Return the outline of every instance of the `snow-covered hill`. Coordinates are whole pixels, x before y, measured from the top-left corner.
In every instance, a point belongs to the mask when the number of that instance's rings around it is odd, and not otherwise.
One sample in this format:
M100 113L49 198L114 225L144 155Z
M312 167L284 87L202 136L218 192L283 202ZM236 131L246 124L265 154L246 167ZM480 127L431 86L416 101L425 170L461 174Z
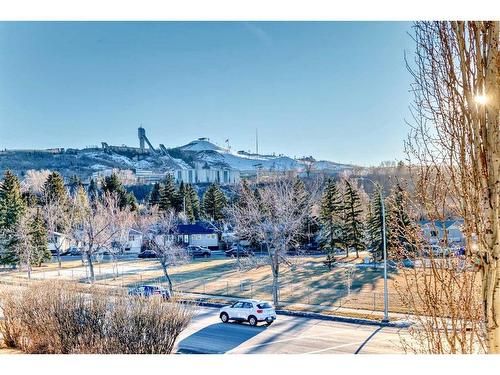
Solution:
M230 168L242 171L254 171L258 169L279 171L294 170L301 171L306 168L306 163L283 155L276 156L274 155L266 155L254 154L242 151L235 151L215 145L205 138L201 138L178 148L178 149L187 154L196 162L201 163L205 163L210 166ZM328 171L339 171L352 168L351 166L327 161L313 161L312 169Z
M259 170L272 171L290 171L320 170L328 172L337 172L348 169L352 169L352 166L326 161L316 161L312 158L302 159L295 159L282 155L263 155L223 148L211 142L206 138L201 138L183 146L169 149L162 148L153 153L146 152L125 146L101 148L96 147L79 150L71 149L54 153L43 151L30 150L4 151L0 152L0 172L6 169L10 169L22 175L26 171L30 169L41 169L58 170L67 177L76 174L84 178L97 171L111 168L136 170L149 170L153 172L163 172L181 169L202 168L227 168L247 172Z

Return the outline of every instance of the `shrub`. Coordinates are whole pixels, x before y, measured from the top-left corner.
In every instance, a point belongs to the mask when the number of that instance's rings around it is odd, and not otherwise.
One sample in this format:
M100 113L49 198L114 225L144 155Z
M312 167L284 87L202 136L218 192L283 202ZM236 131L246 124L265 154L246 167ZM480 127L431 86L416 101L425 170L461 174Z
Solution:
M77 353L102 354L166 354L171 353L178 335L184 330L190 321L192 314L191 308L184 304L131 296L121 293L111 296L93 288L83 291L73 284L49 281L34 284L20 291L4 293L2 306L5 322L0 328L6 346L17 348L27 353L50 353L54 354Z

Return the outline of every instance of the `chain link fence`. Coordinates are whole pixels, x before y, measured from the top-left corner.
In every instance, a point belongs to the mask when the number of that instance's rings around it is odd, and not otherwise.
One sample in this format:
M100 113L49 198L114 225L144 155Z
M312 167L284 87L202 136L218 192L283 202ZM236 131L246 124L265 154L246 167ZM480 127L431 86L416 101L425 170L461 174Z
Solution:
M384 311L384 294L376 291L368 292L344 286L343 288L319 287L309 287L283 279L279 285L279 299L281 303L289 305L310 305L319 306L325 309L338 307L376 311ZM173 274L172 279L173 287L176 292L215 296L217 297L246 298L272 300L272 286L269 280L258 281L252 280L229 280L217 279L213 280L189 279ZM132 267L128 267L120 265L112 266L108 263L106 267L98 262L94 267L95 281L96 285L131 288L146 284L167 287L166 279L155 266L148 270L138 271ZM55 270L34 273L32 277L36 280L51 279L61 279L84 283L90 283L89 268L80 266L73 269ZM395 312L406 312L401 303L400 297L395 293L388 294L389 310ZM26 282L25 276L20 273L18 279ZM10 281L15 282L15 277Z

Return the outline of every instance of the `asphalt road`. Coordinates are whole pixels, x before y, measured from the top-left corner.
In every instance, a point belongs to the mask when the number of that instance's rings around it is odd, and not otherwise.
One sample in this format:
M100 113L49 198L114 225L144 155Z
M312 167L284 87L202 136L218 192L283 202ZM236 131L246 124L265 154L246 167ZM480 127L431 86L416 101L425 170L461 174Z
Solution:
M249 354L312 354L316 353L329 354L401 353L399 346L399 329L395 328L361 325L285 316L279 315L277 320L269 327L264 324L257 327L252 327L247 324L233 323L223 324L218 317L218 309L208 308L199 308L197 314L188 328L182 333L177 342L175 352L182 354L222 354L226 353Z

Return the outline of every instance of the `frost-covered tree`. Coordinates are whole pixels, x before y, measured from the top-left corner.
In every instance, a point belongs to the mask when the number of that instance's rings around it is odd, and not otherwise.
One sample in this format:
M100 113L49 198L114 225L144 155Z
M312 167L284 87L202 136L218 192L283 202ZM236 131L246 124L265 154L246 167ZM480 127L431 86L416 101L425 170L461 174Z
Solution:
M88 263L91 281L95 281L95 277L93 263L93 256L98 252L104 249L112 251L114 242L120 242L126 235L128 238L128 230L131 228L133 215L128 207L120 208L120 199L116 194L104 193L102 198L90 204L85 195L79 194L72 199L72 234L74 239L83 246L83 252Z
M239 193L239 202L227 208L228 217L233 224L239 238L251 238L265 245L268 252L270 266L272 271L273 279L272 291L274 304L279 306L279 293L280 265L287 261L286 253L290 246L295 244L298 236L303 228L303 223L314 200L315 194L310 194L303 210L297 210L297 203L293 179L283 178L261 187L258 195L249 189L245 189L240 186Z

